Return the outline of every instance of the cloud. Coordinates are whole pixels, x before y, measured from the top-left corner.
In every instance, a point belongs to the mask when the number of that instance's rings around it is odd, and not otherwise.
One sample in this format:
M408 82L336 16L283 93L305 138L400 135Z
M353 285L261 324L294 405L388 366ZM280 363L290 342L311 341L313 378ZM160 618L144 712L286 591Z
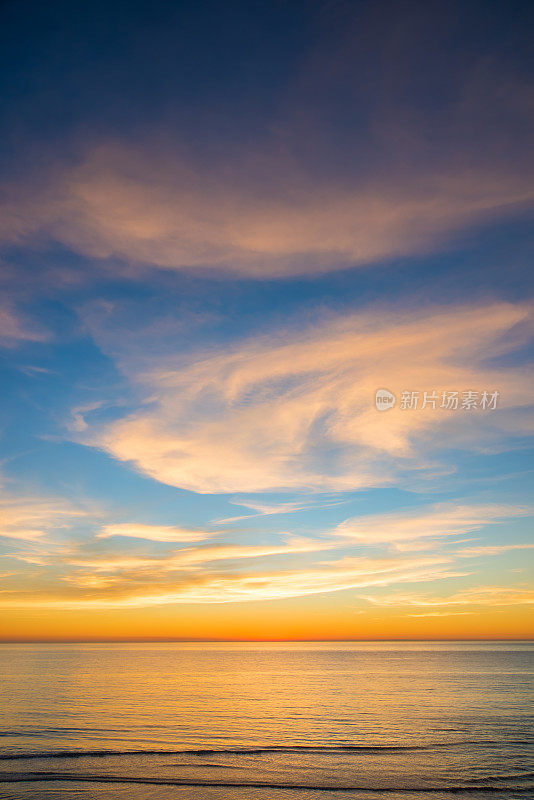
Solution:
M522 544L496 545L489 545L474 547L464 548L461 550L457 551L456 555L463 558L473 558L483 556L490 556L501 555L502 553L519 550L530 549L534 548L534 543L524 543Z
M32 592L26 592L19 587L16 591L4 593L0 598L0 605L7 607L93 608L138 607L179 603L224 603L282 599L373 586L384 586L406 582L426 582L461 574L448 569L448 559L427 557L418 559L359 559L347 567L339 564L296 570L258 571L246 574L206 571L176 574L172 571L166 573L153 566L147 570L146 563L125 559L121 564L115 563L118 574L86 573L68 575L64 590L32 587ZM247 557L253 553L244 548L239 556L236 548L232 557ZM95 565L87 562L86 567ZM266 555L269 548L263 548ZM254 554L259 555L259 547Z
M74 432L87 430L88 425L85 419L85 415L92 411L96 410L102 407L103 403L102 401L95 401L93 402L80 405L71 409L71 416L72 418L67 424L68 429Z
M496 606L521 605L528 605L534 603L534 590L514 587L498 586L480 586L475 588L471 588L446 597L427 597L416 595L392 595L379 597L375 596L360 596L366 600L376 605L391 606L423 606L434 607L464 605Z
M395 545L399 542L402 550L405 543L428 538L434 539L477 531L486 525L507 521L511 518L528 514L528 509L497 505L473 506L450 504L438 504L438 505L388 514L379 514L349 519L337 526L335 533L340 536L352 541L364 544L374 544L385 543ZM530 545L509 545L495 548L490 547L468 548L457 553L463 556L488 554Z
M140 264L167 269L197 269L259 277L319 273L442 248L467 227L502 219L521 210L533 199L532 86L520 55L524 46L507 25L507 39L492 40L491 58L481 51L479 30L473 30L471 16L414 6L410 9L379 3L364 6L346 3L308 15L313 36L299 36L289 61L282 54L274 83L256 85L225 86L222 110L214 99L214 88L223 77L217 75L206 97L202 87L183 96L183 81L173 88L170 72L159 82L160 102L151 103L138 142L133 139L137 124L120 127L114 139L97 138L99 108L87 103L91 122L77 128L86 131L83 142L65 134L56 145L43 144L29 164L30 178L17 171L17 184L3 187L9 198L0 209L1 239L45 247L56 242L92 258L121 260L128 269ZM167 111L180 107L179 124ZM118 96L130 93L131 81Z
M39 245L55 240L77 252L96 259L110 259L162 268L215 270L256 277L267 277L319 273L424 252L443 246L443 242L471 225L487 222L522 208L534 199L530 172L511 168L509 163L471 161L470 168L441 159L423 167L390 164L388 171L345 173L343 180L337 175L321 175L286 150L256 145L244 158L227 153L224 162L201 166L199 159L178 145L162 153L161 142L146 143L142 148L118 141L99 144L82 153L76 165L58 162L40 182L33 180L8 192L11 198L0 210L3 223L0 232L1 239Z
M521 366L497 367L495 361L530 338L531 308L521 304L495 304L432 309L411 313L378 308L319 321L312 327L295 327L243 341L217 351L180 358L172 355L152 359L153 366L147 370L142 353L137 364L127 357L116 356L142 399L139 410L110 424L89 429L78 440L100 448L160 482L198 492L264 492L286 489L339 491L386 485L398 479L401 472L427 476L444 468L437 463L438 452L453 448L485 450L529 433L534 429L525 371ZM404 390L437 392L499 390L501 407L494 411L431 408L404 411L400 404L383 414L376 411L374 397L376 389L385 385L399 397ZM490 353L494 364L486 362Z
M159 555L144 554L140 555L111 554L106 553L98 555L73 554L65 558L65 562L77 566L88 567L100 571L109 572L132 569L147 571L155 570L158 575L164 572L174 572L193 567L197 568L211 562L258 558L318 552L338 547L338 543L334 541L311 539L292 536L285 543L270 545L208 544L196 547L181 548L169 554ZM168 539L155 539L155 541L171 541Z
M76 508L64 501L33 497L16 497L0 496L0 538L14 539L32 542L42 539L51 531L56 529L67 528L77 519L87 516L85 511Z
M297 513L304 510L324 509L340 505L347 501L334 501L326 503L317 503L309 501L291 501L272 504L264 502L234 499L230 503L250 509L256 513L237 516L216 520L214 524L227 524L242 520L255 518L259 517Z
M44 341L48 338L45 332L33 323L31 324L26 321L11 307L4 303L0 303L0 347L12 348L23 342L31 341L36 342Z
M424 613L408 614L407 616L413 618L439 617L463 616L467 615L471 615L476 612L470 611L463 611L461 612L432 612Z
M497 507L463 507L456 516L451 508L439 506L412 513L413 531L406 524L406 515L383 514L381 526L375 517L362 521L365 537L334 535L313 538L283 535L276 541L263 544L205 543L163 550L150 545L176 542L176 527L131 524L106 526L96 534L96 539L75 543L63 543L52 552L7 555L24 563L26 572L5 579L0 604L7 607L95 608L134 607L180 603L225 603L273 600L371 587L388 587L403 583L416 583L468 576L472 573L458 566L462 551L453 550L412 554L389 548L390 544L416 536L426 537L426 525L431 529L433 537L460 533L501 518L507 510ZM447 598L428 598L411 594L364 598L375 604L404 606L409 605L437 607L470 603L487 604L513 604L526 601L523 590L499 589L498 594L483 588L479 593L469 590ZM355 544L373 544L378 554L349 554ZM341 559L317 561L316 554L344 550ZM139 534L144 542L126 545L121 539L131 532ZM510 517L516 509L507 509Z
M136 538L161 542L190 542L199 541L210 537L216 534L203 531L186 529L172 526L162 526L133 523L122 523L106 525L96 534L96 538L124 537Z

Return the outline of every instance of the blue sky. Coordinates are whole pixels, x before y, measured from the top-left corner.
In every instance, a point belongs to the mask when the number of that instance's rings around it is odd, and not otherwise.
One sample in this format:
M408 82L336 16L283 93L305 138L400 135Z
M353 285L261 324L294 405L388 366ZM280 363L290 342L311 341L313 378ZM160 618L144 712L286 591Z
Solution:
M319 614L318 637L529 636L532 499L532 61L528 34L533 9L526 3L82 3L7 3L2 10L1 82L7 110L2 122L0 225L0 366L2 373L0 444L0 548L4 638L107 636L311 636ZM377 412L374 392L383 387L397 395L395 409ZM403 409L402 392L418 392L418 408ZM443 393L458 392L458 409L441 408ZM498 392L497 408L482 408L484 392ZM422 408L423 394L436 391L437 407ZM461 408L468 391L476 392L476 408Z

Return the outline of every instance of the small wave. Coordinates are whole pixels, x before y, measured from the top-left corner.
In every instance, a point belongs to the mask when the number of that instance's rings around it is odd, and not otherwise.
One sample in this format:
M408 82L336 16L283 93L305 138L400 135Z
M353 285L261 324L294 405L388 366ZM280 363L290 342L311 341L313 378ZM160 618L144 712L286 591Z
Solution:
M101 750L57 751L30 752L11 754L0 753L0 760L43 759L66 758L95 758L119 756L152 755L156 756L175 755L196 755L200 756L213 755L253 755L267 753L329 752L382 752L397 752L428 749L424 746L415 745L411 746L371 746L359 745L336 746L280 746L245 748L162 749L147 749L115 750L111 749Z
M372 793L419 793L423 794L442 793L469 793L488 792L497 793L524 792L531 787L521 786L484 786L460 785L452 786L380 787L333 785L264 782L260 781L235 782L200 780L147 778L119 776L77 775L66 773L34 772L36 773L0 773L0 783L56 782L121 784L198 787L244 789L260 789L306 791L352 792L356 791Z
M480 783L481 780L485 782L500 781L504 781L512 778L516 780L520 779L524 780L529 779L529 780L534 779L534 772L525 772L515 771L513 775L509 773L505 774L492 774L480 776L478 778L466 779L467 783Z
M280 745L234 748L157 749L104 749L37 751L29 751L13 753L0 753L0 760L44 759L65 758L99 758L115 756L134 756L152 755L156 756L177 755L258 755L269 753L320 753L347 752L364 753L428 751L438 748L455 748L467 746L500 746L514 744L529 744L528 740L465 740L454 742L441 742L407 745L333 745Z

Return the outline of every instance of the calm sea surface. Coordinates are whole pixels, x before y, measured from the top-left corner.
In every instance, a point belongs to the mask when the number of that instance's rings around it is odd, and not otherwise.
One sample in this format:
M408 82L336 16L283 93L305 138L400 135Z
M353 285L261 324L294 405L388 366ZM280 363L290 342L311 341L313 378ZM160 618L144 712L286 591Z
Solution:
M15 800L257 800L335 800L343 798L405 800L417 798L505 798L511 800L534 796L534 727L531 714L534 667L534 643L385 643L0 645L0 797Z

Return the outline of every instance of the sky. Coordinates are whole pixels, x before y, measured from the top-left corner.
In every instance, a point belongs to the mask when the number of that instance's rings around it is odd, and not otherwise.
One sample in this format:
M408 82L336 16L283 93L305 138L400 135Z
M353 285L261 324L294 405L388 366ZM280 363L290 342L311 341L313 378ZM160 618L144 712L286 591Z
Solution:
M78 2L6 0L0 10L0 90L5 103L0 128L0 636L2 640L532 638L533 334L532 209L534 200L532 6L529 2L376 2L334 0Z

